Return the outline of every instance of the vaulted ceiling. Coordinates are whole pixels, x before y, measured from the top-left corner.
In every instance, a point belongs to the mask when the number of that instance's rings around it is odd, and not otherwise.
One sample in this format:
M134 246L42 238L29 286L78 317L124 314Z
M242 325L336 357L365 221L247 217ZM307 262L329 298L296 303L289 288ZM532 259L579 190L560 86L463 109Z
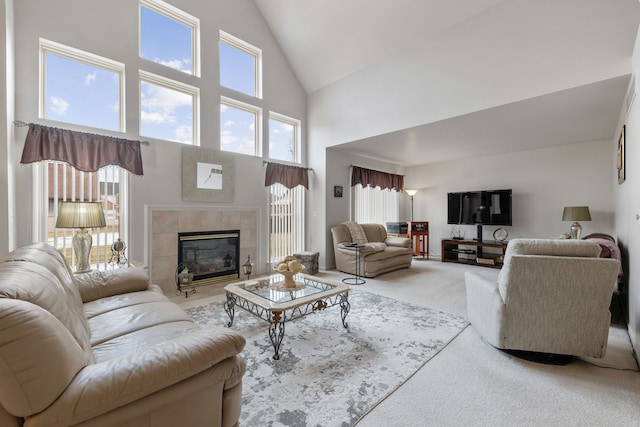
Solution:
M334 148L404 166L488 154L610 139L616 134L619 114L625 104L630 81L631 59L640 17L640 6L637 0L421 0L333 0L311 1L289 0L254 0L311 99L317 94L331 91L331 87L347 87L357 77L366 80L369 70L384 68L389 82L411 78L401 66L394 67L395 62L412 55L425 55L435 50L424 47L436 44L445 51L449 45L464 57L465 70L452 68L450 75L440 72L440 81L429 81L431 85L456 95L456 87L474 73L476 63L479 73L486 72L487 50L481 55L476 50L461 48L461 40L468 40L470 46L490 34L492 40L514 41L509 52L496 48L494 61L497 67L509 67L516 76L513 82L473 82L478 91L513 93L512 101L465 108L449 108L445 114L424 114L424 119L414 119L409 126L372 126L371 133L349 129L349 123L342 123L349 135ZM566 64L581 64L574 80L553 71L553 57L572 62L559 63L558 67L569 68ZM371 86L370 91L393 92L394 84ZM397 111L398 116L415 114L415 106L408 105L407 111ZM529 75L533 86L522 91L522 81L527 81ZM425 112L438 108L424 99ZM540 73L544 73L548 85L540 84ZM430 58L412 58L417 64Z

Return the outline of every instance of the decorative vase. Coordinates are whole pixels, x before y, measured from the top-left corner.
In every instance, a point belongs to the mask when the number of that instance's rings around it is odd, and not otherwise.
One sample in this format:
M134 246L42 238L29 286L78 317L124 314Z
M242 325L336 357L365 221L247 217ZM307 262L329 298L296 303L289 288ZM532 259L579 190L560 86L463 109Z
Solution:
M285 272L281 272L281 273L284 277L284 281L282 285L285 288L296 288L297 286L296 282L294 281L293 276L299 272L291 272L287 271Z

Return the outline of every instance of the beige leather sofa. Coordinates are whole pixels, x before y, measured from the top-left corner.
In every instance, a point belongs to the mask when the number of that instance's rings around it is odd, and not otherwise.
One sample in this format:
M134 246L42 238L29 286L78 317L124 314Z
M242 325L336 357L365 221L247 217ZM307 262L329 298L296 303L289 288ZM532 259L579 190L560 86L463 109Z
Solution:
M600 246L594 242L581 240L513 239L508 243L503 266L496 280L485 277L478 269L465 272L468 320L486 341L496 348L573 356L603 357L606 351L610 324L610 304L616 283L619 267L619 260L600 258Z
M245 344L243 337L224 328L202 328L194 324L182 309L163 295L158 287L148 283L146 271L140 267L74 275L59 252L48 244L36 243L17 249L0 259L0 426L136 426L233 426L238 424L241 404L242 380L246 365L239 355Z
M356 274L356 252L354 247L348 245L354 242L362 244L359 256L360 267L359 271L361 276L368 277L374 277L380 274L411 266L413 256L412 243L409 238L389 237L384 226L377 224L365 224L343 223L331 228L337 270L351 274ZM361 228L360 236L356 236Z

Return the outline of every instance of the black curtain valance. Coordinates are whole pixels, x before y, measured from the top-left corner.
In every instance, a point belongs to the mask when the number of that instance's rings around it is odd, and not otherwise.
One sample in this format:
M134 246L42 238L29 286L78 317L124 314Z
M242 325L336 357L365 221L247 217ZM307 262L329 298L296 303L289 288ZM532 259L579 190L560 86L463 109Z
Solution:
M46 160L63 161L80 171L89 172L95 172L104 166L113 165L119 166L136 175L143 175L143 166L140 146L141 142L119 138L50 127L30 123L21 159L21 164L26 164Z
M404 176L400 175L363 168L356 166L352 166L351 182L351 186L360 184L364 187L370 186L373 188L380 187L380 189L386 189L400 191L404 190Z
M265 186L270 186L276 183L279 183L290 189L302 184L308 190L308 168L293 166L283 164L267 162L265 178Z

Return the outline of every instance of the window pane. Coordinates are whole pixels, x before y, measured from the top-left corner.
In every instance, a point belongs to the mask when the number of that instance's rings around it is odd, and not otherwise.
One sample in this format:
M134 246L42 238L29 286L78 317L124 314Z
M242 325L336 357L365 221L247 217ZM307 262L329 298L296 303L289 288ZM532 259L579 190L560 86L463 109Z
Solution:
M397 222L399 215L399 208L398 193L394 190L380 189L380 187L372 188L368 186L364 188L360 183L352 187L354 199L354 221L362 223L373 223L386 224L386 222Z
M77 230L56 228L55 225L60 202L65 200L86 201L98 201L102 203L107 227L89 230L92 237L91 263L94 268L98 266L103 269L109 266L113 268L111 246L121 235L120 229L123 224L120 217L121 209L120 168L116 166L108 166L96 172L81 172L66 164L57 162L50 162L42 165L46 168L48 193L47 200L48 207L47 234L47 242L61 251L66 257L70 265L75 265L75 254L72 248L72 239Z
M188 144L193 144L193 116L194 96L190 94L141 80L140 88L141 92L140 135Z
M296 154L297 150L296 141L296 128L293 124L271 118L269 121L269 156L271 159L275 159L294 162L298 160Z
M220 44L220 84L226 87L246 94L252 96L257 96L256 91L256 57L250 54L221 41Z
M116 131L120 131L120 74L91 64L70 59L48 52L45 55L45 84L43 100L45 118L70 123Z
M256 114L252 112L230 106L225 104L221 104L220 123L221 121L221 150L244 154L257 155L256 150L256 134L255 130L256 122Z
M282 259L287 255L304 250L305 234L305 204L306 188L302 186L298 186L292 189L287 188L281 184L275 184L269 187L270 196L269 210L270 220L270 231L269 252L270 262L275 262Z
M140 57L184 72L193 75L193 29L188 26L146 7L141 6L140 11Z

